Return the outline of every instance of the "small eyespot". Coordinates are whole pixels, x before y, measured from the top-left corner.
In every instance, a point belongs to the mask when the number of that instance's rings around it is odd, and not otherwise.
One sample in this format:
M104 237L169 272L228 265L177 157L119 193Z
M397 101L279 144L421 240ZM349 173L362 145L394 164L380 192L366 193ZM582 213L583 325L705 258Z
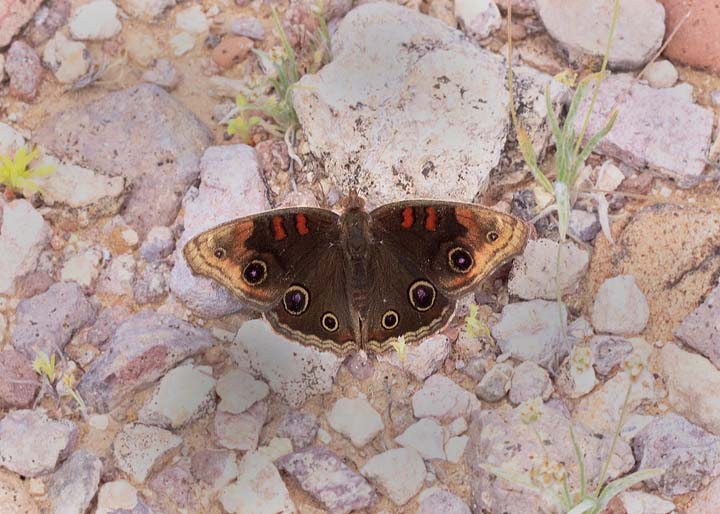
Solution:
M429 310L434 304L436 296L436 292L434 286L430 283L424 280L418 280L411 285L408 291L409 300L413 308L421 312Z
M214 256L218 259L223 259L225 258L227 253L225 249L221 247L219 247L214 250Z
M286 311L292 315L300 315L308 308L310 300L309 292L303 287L298 285L293 285L288 289L283 297L283 304Z
M496 241L499 237L499 235L497 232L493 231L486 233L486 238L488 242L492 243Z
M454 247L448 253L448 262L451 269L457 273L466 273L473 267L473 258L470 252L461 247Z
M255 259L249 262L245 267L243 271L243 280L250 285L256 286L263 282L267 277L267 266L264 261Z
M321 322L322 326L326 331L331 332L335 332L339 328L339 324L338 320L336 316L330 312L328 312L322 315Z
M391 330L398 326L399 322L399 316L397 312L393 310L387 310L383 315L381 321L382 327L387 330Z

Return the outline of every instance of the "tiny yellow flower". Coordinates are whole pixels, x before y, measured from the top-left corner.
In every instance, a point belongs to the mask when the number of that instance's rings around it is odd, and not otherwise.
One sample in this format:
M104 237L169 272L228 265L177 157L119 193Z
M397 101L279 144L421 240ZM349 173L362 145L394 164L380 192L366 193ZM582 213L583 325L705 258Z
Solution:
M566 471L563 464L546 456L541 460L537 461L533 466L530 472L530 479L536 484L543 487L549 487L558 484L562 484L566 476Z
M486 325L478 318L479 314L479 307L475 304L469 304L469 313L466 317L465 321L466 325L466 331L470 337L490 337L490 332Z
M577 79L577 73L573 72L574 71L568 69L561 72L552 78L557 81L570 88L574 87Z
M586 347L576 346L571 350L570 362L577 372L580 373L590 368L592 364L592 361L590 348Z
M46 376L51 383L55 380L55 356L54 352L49 358L45 352L37 351L35 360L33 362L33 369L37 374Z
M522 422L527 425L532 424L539 420L542 414L543 403L541 397L536 397L520 403L520 417Z
M636 354L632 354L624 361L623 366L632 381L636 381L641 374L645 368L645 362Z

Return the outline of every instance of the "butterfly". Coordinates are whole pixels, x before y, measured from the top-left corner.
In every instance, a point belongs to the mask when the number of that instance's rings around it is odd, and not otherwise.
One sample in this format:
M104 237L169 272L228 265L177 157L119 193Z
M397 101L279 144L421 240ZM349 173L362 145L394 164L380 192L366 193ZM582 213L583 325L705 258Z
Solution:
M361 198L352 193L347 199L342 214L320 208L301 207L272 210L230 221L197 235L186 244L183 253L193 273L216 280L249 306L261 312L276 332L301 343L343 355L362 349L374 353L389 351L401 336L409 343L444 329L454 313L457 300L504 264L523 251L530 233L529 225L513 216L474 204L427 200L413 200L387 204L367 212Z

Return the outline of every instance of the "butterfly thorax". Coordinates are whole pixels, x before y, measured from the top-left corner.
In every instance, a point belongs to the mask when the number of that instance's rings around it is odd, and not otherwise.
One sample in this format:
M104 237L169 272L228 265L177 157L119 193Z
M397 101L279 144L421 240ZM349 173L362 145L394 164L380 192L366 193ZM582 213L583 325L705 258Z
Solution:
M370 229L370 215L360 207L352 207L345 210L340 220L342 241L346 262L346 275L348 299L356 316L354 331L361 344L366 339L361 321L368 311L370 299L368 293L367 284L371 283L371 261L370 254L372 242L372 237Z

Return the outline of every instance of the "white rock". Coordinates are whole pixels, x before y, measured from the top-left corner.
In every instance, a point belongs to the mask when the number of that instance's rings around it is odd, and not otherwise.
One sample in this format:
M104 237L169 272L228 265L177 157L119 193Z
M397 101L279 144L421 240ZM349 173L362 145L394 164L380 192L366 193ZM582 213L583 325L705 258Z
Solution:
M601 191L608 192L614 192L620 185L624 181L625 177L621 170L614 164L612 160L605 160L598 171L598 176L596 182L596 188Z
M137 17L142 18L147 21L154 21L168 8L176 5L176 0L118 0L123 9L131 15Z
M262 376L272 390L291 406L296 408L302 406L308 397L330 392L335 377L343 361L332 353L318 351L312 348L301 345L275 333L265 320L258 319L246 322L241 326L229 351L235 361L241 366L248 366L253 373Z
M413 413L416 418L433 417L440 419L451 419L468 414L475 410L480 408L480 403L475 395L459 386L450 379L442 375L433 375L426 380L422 388L415 393L412 398Z
M468 430L468 425L466 420L463 416L456 419L446 427L446 438L450 438L464 434Z
M496 4L491 0L456 0L454 4L455 15L465 32L472 37L479 39L483 39L502 26L502 17Z
M255 452L248 452L239 463L239 474L237 480L225 488L220 496L220 500L225 511L231 514L295 514L297 510L277 469L267 457Z
M83 40L99 40L112 38L120 32L122 26L117 16L118 10L115 4L110 0L92 0L92 1L79 7L72 16L69 22L70 33L74 39Z
M132 227L128 227L122 230L121 234L120 234L123 240L129 248L134 248L138 245L139 241L139 237L136 231Z
M529 240L522 256L515 259L508 285L509 292L523 299L540 299L551 300L557 297L557 274L558 265L560 270L559 277L560 287L563 295L575 291L580 281L587 272L589 261L588 253L569 241L561 245L557 242L549 239Z
M658 88L665 88L674 86L678 79L678 71L670 61L663 59L650 63L645 70L644 78L648 81L651 86Z
M190 365L183 365L172 370L163 377L150 398L139 411L139 421L145 424L159 426L165 428L178 429L208 412L214 405L214 394L215 380L212 376L212 368L204 366L198 367Z
M599 287L592 309L592 324L597 332L631 335L640 333L644 330L649 318L649 307L645 296L637 285L634 277L630 275L622 275L607 280Z
M0 294L13 294L15 286L15 279L35 269L40 254L51 238L51 231L49 226L38 211L26 200L20 199L0 207L2 208L2 227L0 231Z
M74 255L65 262L61 271L61 280L66 282L73 281L85 287L90 287L97 278L99 274L99 266L102 256L99 251L88 250L82 253Z
M563 338L562 326L567 323L567 312L564 306L558 307L558 303L542 300L531 301L509 304L503 308L501 321L491 328L491 333L504 353L508 353L518 360L530 360L546 368L551 367L560 362L569 350Z
M460 497L446 490L436 487L432 487L421 492L418 498L419 507L415 514L471 514L470 509Z
M228 449L243 451L252 451L257 449L261 431L267 418L268 408L266 402L258 402L242 414L234 414L222 411L217 411L214 418L214 427L215 437L219 445Z
M564 0L536 0L537 12L549 33L572 53L579 53L599 56L604 54L613 11L614 0L582 0L569 3ZM632 2L621 2L614 37L609 56L609 64L613 69L637 69L650 60L660 47L665 33L665 19L663 5L655 0L636 0Z
M684 102L692 104L695 102L694 95L694 88L690 83L683 82L672 87L667 90L678 99Z
M426 476L426 468L421 456L414 449L400 448L386 451L371 458L359 472L378 486L381 490L395 505L400 506L404 505L421 490Z
M132 290L136 266L136 261L131 253L126 253L113 258L110 264L101 274L97 287L97 292L103 294L121 296L132 296Z
M108 415L104 414L92 414L88 416L88 422L89 426L96 430L102 431L106 430L109 426L110 419Z
M625 491L618 496L623 505L627 514L668 514L675 511L676 507L674 503L658 496L646 493L642 491Z
M209 30L209 23L205 14L202 9L202 6L195 4L177 13L175 19L177 28L185 32L193 34L203 34Z
M265 456L273 462L293 452L293 446L292 441L288 438L284 438L274 437L266 446L262 446L257 449L257 452Z
M266 195L263 179L259 170L254 148L244 145L228 145L220 147L207 148L200 162L201 184L196 198L185 201L184 231L181 239L178 243L170 283L172 291L182 302L196 313L206 318L218 318L240 310L243 306L234 295L215 281L192 274L182 254L182 250L189 239L210 228L233 219L266 210L270 207ZM233 170L233 174L226 171Z
M149 231L143 243L140 248L140 253L145 260L149 262L160 260L168 256L174 249L175 243L173 231L169 227L163 226L156 226Z
M459 463L461 460L467 445L469 441L469 437L465 435L450 438L445 445L445 452L447 456L447 460L452 463Z
M329 423L332 428L350 439L354 446L361 448L367 444L379 433L383 430L384 426L381 416L378 413L366 399L362 398L348 399L350 398L341 398L336 401L327 417Z
M140 501L137 489L126 480L118 480L106 483L102 485L98 494L98 502L96 514L112 514L119 511L130 512L135 512L134 510Z
M432 418L424 418L407 428L402 434L394 439L399 445L416 450L423 459L445 459L445 452L443 447L444 439L444 432L442 427L439 422Z
M217 408L225 412L239 414L245 411L257 402L264 399L269 393L269 388L266 383L255 379L252 375L244 371L236 369L222 376L218 382L216 390L221 400Z
M173 50L173 54L177 57L184 55L192 50L195 45L195 41L196 37L192 34L185 32L181 32L171 37L169 41L171 46Z
M381 362L388 362L394 366L410 372L417 380L422 381L435 372L440 368L447 358L451 349L451 344L449 338L442 334L437 334L424 339L418 345L408 345L406 356L404 363L401 362L397 352L393 352L377 355L377 360Z
M113 443L113 454L115 462L118 468L126 473L137 483L143 483L157 464L165 459L171 452L182 444L182 438L166 430L160 428L138 424L127 424L117 435Z
M96 214L106 216L114 214L119 210L125 190L125 179L120 176L111 177L105 176L90 169L67 163L63 163L50 155L44 155L40 161L40 165L51 165L56 170L48 176L37 179L37 183L41 187L43 199L46 204L52 206L59 204L72 208L87 208L94 210Z
M509 400L513 405L517 405L525 401L536 397L540 397L545 401L550 397L553 391L553 385L548 373L545 369L530 361L526 361L519 364L513 371L509 394Z
M124 47L131 59L143 67L147 67L153 64L163 53L156 40L151 34L144 33L139 31L134 30L124 35L125 43Z
M0 122L0 154L10 156L14 155L17 150L25 146L26 141L24 136L19 132L9 125L4 123Z
M43 52L43 61L46 66L52 70L57 80L62 83L73 83L88 72L91 64L91 59L90 54L86 46L80 42L75 42L67 39L61 32L57 32L53 38L47 43Z
M715 434L720 434L720 371L708 360L700 355L682 350L675 344L669 343L661 350L659 359L663 377L668 391L668 400L673 409L694 423Z

